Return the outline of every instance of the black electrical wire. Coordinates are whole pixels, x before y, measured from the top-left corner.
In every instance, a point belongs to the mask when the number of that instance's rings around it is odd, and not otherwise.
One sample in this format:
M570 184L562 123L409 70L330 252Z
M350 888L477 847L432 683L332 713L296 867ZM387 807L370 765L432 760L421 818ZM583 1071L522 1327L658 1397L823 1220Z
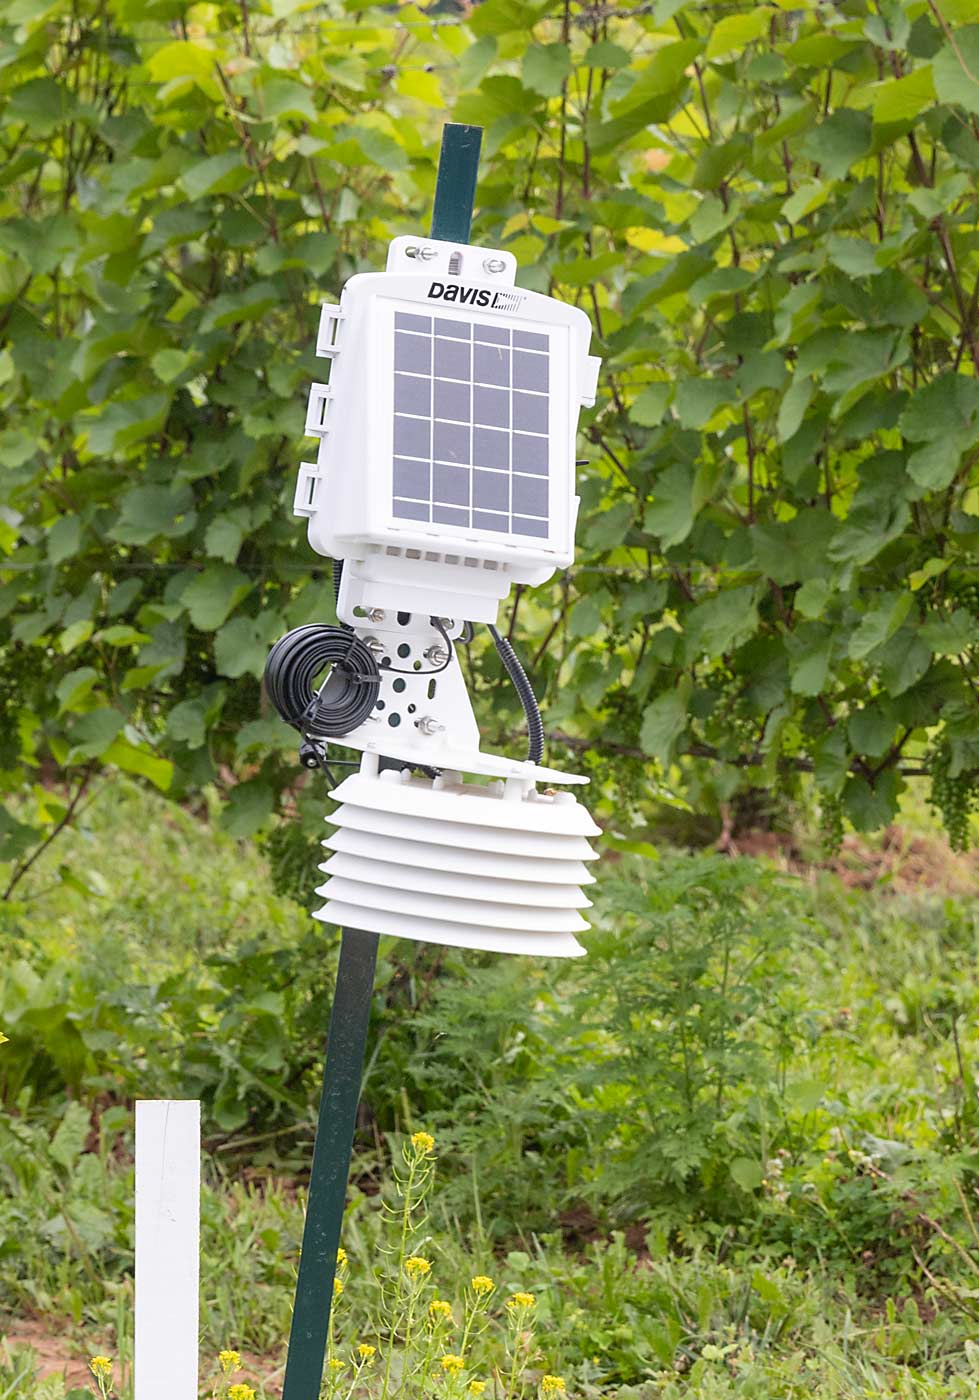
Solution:
M526 717L528 733L528 762L539 763L543 757L544 743L544 727L538 704L529 680L520 661L508 639L502 636L495 626L488 625L502 663L520 699Z
M310 624L291 631L277 641L271 650L265 669L265 686L271 702L283 719L307 737L342 737L358 727L374 710L380 687L380 674L376 661L367 646L349 631L333 626ZM313 685L314 678L328 668L330 673L318 691Z

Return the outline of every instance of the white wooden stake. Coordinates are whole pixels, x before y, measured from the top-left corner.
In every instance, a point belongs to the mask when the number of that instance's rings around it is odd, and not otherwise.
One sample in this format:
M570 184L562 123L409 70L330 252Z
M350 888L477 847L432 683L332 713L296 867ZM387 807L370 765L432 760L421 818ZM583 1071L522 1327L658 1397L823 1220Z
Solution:
M136 1102L136 1171L135 1376L135 1400L198 1400L200 1161L200 1101L159 1101Z

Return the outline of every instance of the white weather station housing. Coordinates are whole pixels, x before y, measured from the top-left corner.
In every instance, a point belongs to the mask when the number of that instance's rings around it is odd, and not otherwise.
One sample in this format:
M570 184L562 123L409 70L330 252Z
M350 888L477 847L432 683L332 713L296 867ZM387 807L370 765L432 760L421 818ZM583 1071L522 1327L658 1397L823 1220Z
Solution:
M513 584L538 585L573 560L576 515L575 448L579 408L594 403L599 361L589 353L592 326L581 309L515 285L516 261L508 251L401 236L390 244L386 271L352 276L337 305L323 306L316 349L326 368L310 392L305 431L318 443L315 459L300 466L294 513L307 518L310 546L333 560L339 626L308 625L282 637L269 658L265 684L276 708L303 735L302 761L311 767L334 765L329 743L362 752L359 770L330 793L337 802L318 918L330 923L441 944L508 952L570 956L583 952L574 935L588 926L581 914L596 825L571 794L556 787L588 780L541 766L543 730L532 689L509 642L494 628L499 606ZM474 624L487 624L528 717L529 754L524 761L484 753L456 651L471 639Z

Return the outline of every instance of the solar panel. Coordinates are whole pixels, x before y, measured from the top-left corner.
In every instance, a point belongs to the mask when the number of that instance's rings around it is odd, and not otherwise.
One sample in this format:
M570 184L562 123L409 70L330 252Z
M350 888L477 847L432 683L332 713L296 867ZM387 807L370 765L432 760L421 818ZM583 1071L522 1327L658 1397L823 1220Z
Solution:
M549 535L549 336L502 325L396 311L394 361L393 514L397 518L542 539Z

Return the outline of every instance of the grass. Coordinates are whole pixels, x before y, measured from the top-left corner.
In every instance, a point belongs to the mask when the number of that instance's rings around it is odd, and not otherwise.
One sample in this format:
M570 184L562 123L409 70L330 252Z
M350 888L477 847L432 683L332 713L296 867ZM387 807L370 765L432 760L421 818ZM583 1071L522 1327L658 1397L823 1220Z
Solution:
M563 1376L574 1396L951 1398L979 1393L979 1234L974 1227L979 920L969 899L851 889L825 874L809 884L767 876L763 866L670 858L631 871L632 909L608 886L587 966L545 970L502 959L445 960L391 943L382 955L370 1075L344 1240L351 1261L337 1322L340 1349L380 1336L376 1271L392 1185L390 1164L408 1130L430 1126L442 1157L425 1240L439 1291L460 1312L465 1284L476 1272L537 1297L539 1349L524 1368L528 1398L544 1371ZM8 956L0 973L0 1093L0 1337L0 1400L52 1400L86 1392L85 1357L111 1354L126 1397L132 1306L132 1099L153 1094L201 1094L208 1142L203 1203L202 1348L209 1367L220 1348L237 1347L260 1400L277 1395L303 1214L303 1187L335 942L291 902L277 898L256 853L124 783L105 786L77 829L29 875L0 917ZM711 930L728 961L743 959L743 998L717 992L701 948ZM696 1093L669 1099L679 1063L703 1079ZM627 954L638 980L616 1012ZM665 1132L675 1164L649 1166ZM739 899L747 900L744 927L721 917ZM74 1359L68 1382L39 1372ZM696 1144L695 1165L675 1165Z

